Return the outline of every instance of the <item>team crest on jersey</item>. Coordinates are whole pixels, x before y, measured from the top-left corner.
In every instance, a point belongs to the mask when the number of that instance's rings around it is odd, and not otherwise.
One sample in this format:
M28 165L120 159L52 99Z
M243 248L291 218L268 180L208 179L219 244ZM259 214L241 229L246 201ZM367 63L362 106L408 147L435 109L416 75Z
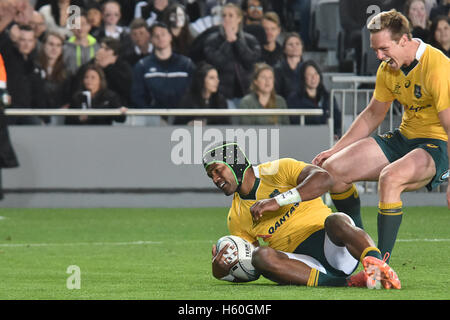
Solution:
M420 98L422 97L421 88L421 86L415 84L414 87L414 93L415 97L419 99Z

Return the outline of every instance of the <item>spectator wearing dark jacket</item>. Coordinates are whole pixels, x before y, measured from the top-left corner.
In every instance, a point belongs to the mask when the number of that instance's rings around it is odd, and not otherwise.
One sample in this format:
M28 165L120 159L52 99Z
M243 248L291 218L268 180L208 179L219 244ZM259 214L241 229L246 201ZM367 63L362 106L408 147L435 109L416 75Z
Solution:
M131 67L134 67L137 62L141 59L151 54L153 50L153 45L151 44L150 33L148 29L147 23L142 18L138 18L133 20L130 26L130 36L132 40L133 45L129 47L126 51L124 55L124 59L128 62Z
M193 78L192 84L180 103L180 108L193 108L200 109L198 108L213 109L227 109L227 103L225 97L219 92L219 77L217 69L207 63L201 63L197 68ZM203 121L204 124L211 125L221 125L230 123L230 118L226 116L208 117L177 117L175 121L176 124L192 124L193 120Z
M261 48L258 41L255 37L242 31L241 26L243 17L241 9L237 6L231 3L227 3L223 8L222 14L223 22L219 30L209 35L205 42L204 54L207 62L218 68L220 79L220 85L219 89L228 100L238 100L244 96L248 91L250 84L250 77L253 71L253 64L261 59ZM233 101L236 108L239 105L238 101Z
M283 46L283 50L284 54L282 58L274 67L275 75L276 79L275 84L276 88L276 92L286 99L301 86L301 68L303 52L303 43L299 34L294 32L286 34Z
M102 13L103 21L102 25L95 30L90 33L99 41L106 37L117 39L120 41L120 54L122 55L127 52L128 48L132 46L132 41L127 29L124 27L118 24L122 15L121 11L121 7L118 1L112 0L105 1L102 6Z
M89 109L112 109L116 108L125 113L126 108L122 108L121 101L117 94L107 88L107 83L102 69L96 65L89 65L85 70L82 79L82 88L75 93L70 104L70 108ZM80 116L70 116L66 117L65 123L72 125L111 125L113 121L120 122L124 122L126 118L124 115L116 116L92 116L82 115Z
M167 25L157 22L150 28L152 42L154 49L152 54L142 59L134 66L133 73L132 96L134 105L138 108L178 108L180 99L185 93L190 84L191 78L195 70L195 66L190 58L172 52L171 44L172 38Z
M20 26L19 36L17 44L13 43L6 31L0 32L0 53L3 55L6 71L8 75L8 90L11 97L11 107L19 107L34 108L43 107L42 82L40 75L40 70L35 62L36 50L36 40L34 34L34 30L29 27ZM42 124L41 118L34 116L23 116L19 117L8 117L9 124Z
M288 97L287 102L288 108L299 109L314 109L319 108L323 110L323 116L305 116L305 124L327 124L328 119L331 115L330 108L330 94L326 88L324 87L322 74L320 69L316 63L312 61L307 61L302 64L301 69L301 85L298 91L293 93ZM333 111L334 115L334 133L336 138L341 135L341 112L338 107L336 99L334 97L334 107ZM291 124L299 124L299 117L291 116Z
M41 77L43 84L43 95L44 99L43 104L46 108L65 108L69 106L71 95L71 84L72 76L65 67L63 60L63 51L64 39L62 35L55 31L49 31L45 36L39 52L37 62L41 70ZM45 122L49 122L50 118L48 117L41 117Z
M107 37L100 41L100 47L95 56L96 57L86 64L82 66L77 74L75 82L79 85L81 82L81 77L88 65L94 64L100 67L104 72L109 90L113 91L118 95L123 106L130 106L131 100L131 87L133 75L132 73L132 69L128 62L121 58L119 54L120 50L120 40ZM75 87L76 91L80 87Z

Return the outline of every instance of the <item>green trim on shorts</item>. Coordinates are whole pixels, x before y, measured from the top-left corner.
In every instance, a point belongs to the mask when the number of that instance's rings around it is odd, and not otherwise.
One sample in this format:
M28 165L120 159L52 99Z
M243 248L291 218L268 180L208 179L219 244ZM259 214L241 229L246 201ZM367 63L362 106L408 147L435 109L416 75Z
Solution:
M377 135L373 137L380 147L390 163L391 163L401 158L414 149L421 148L428 152L433 159L436 169L436 174L430 182L426 186L430 192L435 187L444 182L448 179L448 162L449 164L447 149L447 142L439 139L423 138L408 139L400 133L399 129L395 129L394 131L388 132L382 135Z

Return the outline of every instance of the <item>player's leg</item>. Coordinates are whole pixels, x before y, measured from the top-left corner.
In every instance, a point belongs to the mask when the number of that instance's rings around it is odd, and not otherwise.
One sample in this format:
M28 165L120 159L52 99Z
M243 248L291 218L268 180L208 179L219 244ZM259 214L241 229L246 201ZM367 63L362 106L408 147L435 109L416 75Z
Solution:
M347 147L335 154L325 161L322 167L330 173L334 180L334 184L330 191L332 200L338 211L348 214L353 220L357 226L362 228L362 220L360 214L360 201L358 193L353 182L360 181L377 181L381 170L390 163L377 143L373 138L369 137L361 140Z
M362 261L365 256L373 256L380 259L382 258L380 251L376 246L371 237L362 229L354 225L354 224L345 213L337 212L327 217L325 221L325 229L327 236L332 243L337 246L346 248L351 256L358 261ZM334 265L333 261L329 261L333 267L342 270L342 267Z
M403 212L402 208L401 193L405 191L417 190L425 186L432 180L436 173L435 163L431 155L423 149L419 148L410 152L403 157L385 167L381 172L378 186L379 190L378 234L378 247L383 255L387 252L391 255L402 219Z
M374 287L379 279L384 288L400 288L401 284L396 274L390 266L383 260L379 249L375 247L374 241L371 238L364 230L355 226L348 216L342 213L334 213L325 219L325 227L326 235L324 243L324 250L326 259L332 267L347 274L351 274L356 267L358 259L363 265L365 270L349 278L349 286L367 286Z
M326 271L320 263L310 257L303 255L299 255L281 252L269 247L263 246L255 249L252 258L252 264L262 275L270 280L284 285L329 286L343 286L347 285L347 281L345 277L338 277L327 274Z

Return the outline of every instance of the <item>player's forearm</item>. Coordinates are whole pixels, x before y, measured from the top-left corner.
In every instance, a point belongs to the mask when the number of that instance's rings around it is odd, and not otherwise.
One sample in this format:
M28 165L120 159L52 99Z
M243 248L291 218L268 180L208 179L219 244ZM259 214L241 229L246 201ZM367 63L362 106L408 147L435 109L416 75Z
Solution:
M321 196L327 192L331 188L333 184L332 178L328 172L324 170L316 170L299 184L296 189L299 193L301 197L302 201L307 201L312 200Z
M385 117L385 113L375 112L375 107L368 107L362 112L361 112L352 124L349 129L335 145L333 149L340 150L353 143L364 138L368 137L381 123Z

